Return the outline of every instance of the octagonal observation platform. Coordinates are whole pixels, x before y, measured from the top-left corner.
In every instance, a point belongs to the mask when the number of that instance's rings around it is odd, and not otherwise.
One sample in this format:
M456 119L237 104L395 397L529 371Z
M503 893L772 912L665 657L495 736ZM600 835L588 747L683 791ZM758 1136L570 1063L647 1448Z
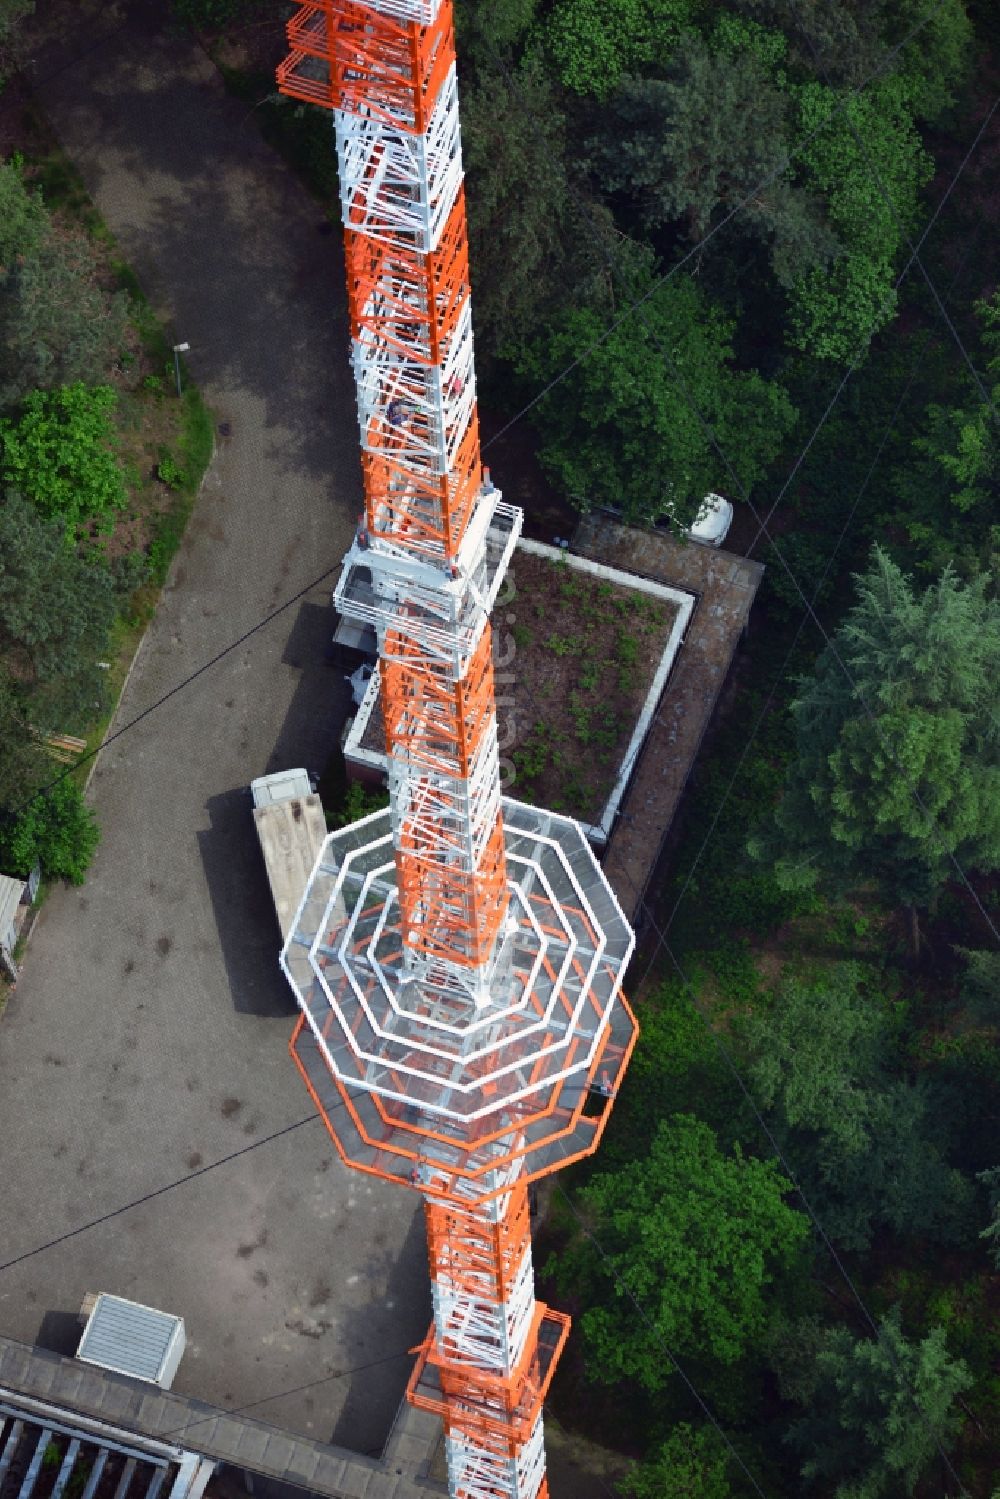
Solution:
M534 1180L597 1148L606 1120L606 1109L635 1044L636 1025L619 987L634 945L632 930L580 827L573 820L504 798L503 815L510 904L494 957L489 999L456 981L454 968L416 962L404 949L389 808L327 836L280 960L302 1011L290 1049L341 1156L348 1165L418 1189L426 1197L465 1206L495 1198L520 1179Z

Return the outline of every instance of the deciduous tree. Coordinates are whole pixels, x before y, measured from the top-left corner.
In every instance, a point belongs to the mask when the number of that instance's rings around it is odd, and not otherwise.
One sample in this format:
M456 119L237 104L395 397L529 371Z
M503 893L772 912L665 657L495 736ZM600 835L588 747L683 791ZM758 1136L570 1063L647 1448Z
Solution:
M621 1492L635 1499L711 1499L731 1499L732 1492L727 1479L729 1456L721 1439L715 1431L707 1427L695 1429L683 1422L675 1427L667 1441L629 1473L620 1485Z
M773 1164L744 1156L737 1145L731 1155L721 1154L713 1130L692 1116L679 1114L657 1123L649 1155L610 1174L601 1174L580 1194L607 1257L607 1266L588 1239L582 1237L561 1258L557 1272L569 1283L603 1287L603 1293L580 1317L595 1378L609 1383L628 1376L652 1391L664 1387L672 1371L663 1346L678 1354L697 1353L731 1365L765 1326L765 1290L773 1277L792 1266L808 1233L807 1219L784 1202L788 1187ZM638 1317L628 1294L644 1309Z
M679 273L657 288L649 259L637 256L617 280L622 306L645 296L641 315L633 311L611 326L598 310L567 306L524 353L519 365L539 386L579 361L543 402L542 461L573 503L584 511L603 504L622 508L627 518L653 520L667 513L680 525L689 524L706 492L751 489L794 421L794 410L784 390L755 373L733 368L731 322L701 294L692 278ZM715 443L734 465L733 477Z
M544 43L559 82L573 92L605 100L624 75L655 65L661 66L683 31L701 8L700 0L558 0L543 29Z
M890 321L896 310L895 278L905 233L915 226L919 193L934 169L916 130L905 81L891 77L846 100L824 83L812 82L797 90L798 111L797 132L810 138L798 154L808 188L824 198L831 225L841 244L841 251L829 270L810 268L793 285L791 297L791 337L796 347L813 355L847 364L861 358L874 334Z
M0 865L26 876L37 862L47 878L64 878L74 885L82 884L100 837L95 817L76 784L66 775L45 790L37 793L12 823L0 821Z

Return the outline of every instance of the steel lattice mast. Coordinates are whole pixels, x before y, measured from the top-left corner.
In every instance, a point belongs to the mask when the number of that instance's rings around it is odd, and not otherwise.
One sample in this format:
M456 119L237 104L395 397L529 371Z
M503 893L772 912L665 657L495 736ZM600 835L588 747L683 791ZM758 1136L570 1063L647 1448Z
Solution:
M451 1494L458 1499L535 1499L546 1494L541 1410L569 1320L534 1300L527 1187L531 1181L596 1148L636 1031L619 985L633 946L632 932L577 823L501 797L489 616L520 531L521 512L505 504L481 467L451 0L308 0L288 24L291 52L277 72L282 92L334 111L366 508L335 595L339 610L376 627L391 807L328 837L281 960L302 1009L291 1051L345 1163L422 1192L435 1316L409 1385L408 1398L444 1418Z

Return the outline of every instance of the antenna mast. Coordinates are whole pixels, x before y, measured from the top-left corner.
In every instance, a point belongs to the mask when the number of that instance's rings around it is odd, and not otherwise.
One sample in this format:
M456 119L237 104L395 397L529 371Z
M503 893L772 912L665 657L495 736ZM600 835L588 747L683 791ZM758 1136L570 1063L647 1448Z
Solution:
M478 432L466 223L451 0L308 0L287 24L291 52L277 71L281 92L334 111L366 508L335 594L338 610L376 628L391 807L328 836L280 961L303 1011L291 1041L292 1055L346 1165L420 1191L424 1201L435 1316L408 1387L408 1399L444 1419L451 1495L459 1499L546 1499L542 1406L570 1321L534 1299L528 1192L530 1182L596 1149L637 1032L619 988L635 939L577 823L501 796L489 616L520 533L522 512L506 504L482 467Z

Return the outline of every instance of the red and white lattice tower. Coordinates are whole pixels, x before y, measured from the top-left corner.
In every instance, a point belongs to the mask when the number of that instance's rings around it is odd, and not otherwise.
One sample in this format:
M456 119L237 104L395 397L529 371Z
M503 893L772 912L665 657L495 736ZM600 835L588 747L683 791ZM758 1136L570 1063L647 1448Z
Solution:
M291 52L277 73L282 92L334 111L366 508L335 595L339 610L376 627L391 807L328 836L281 959L302 1010L291 1052L346 1164L418 1190L424 1199L435 1317L409 1385L409 1399L444 1419L451 1494L458 1499L534 1499L546 1493L541 1407L570 1324L533 1297L528 1184L596 1148L636 1034L619 984L633 947L633 934L577 823L501 796L489 616L520 531L521 513L503 502L481 467L451 0L308 0L288 24Z

